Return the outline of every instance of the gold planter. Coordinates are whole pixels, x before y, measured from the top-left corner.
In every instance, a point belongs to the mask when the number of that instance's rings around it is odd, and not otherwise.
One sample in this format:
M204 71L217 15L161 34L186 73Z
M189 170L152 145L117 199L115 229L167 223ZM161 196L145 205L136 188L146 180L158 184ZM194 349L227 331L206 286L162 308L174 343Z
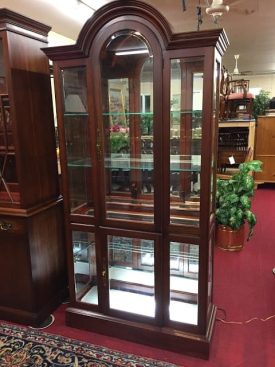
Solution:
M217 225L216 230L216 246L224 250L229 251L240 251L243 247L244 242L245 238L245 227L243 224L239 229L235 230L234 230L229 227L222 225Z

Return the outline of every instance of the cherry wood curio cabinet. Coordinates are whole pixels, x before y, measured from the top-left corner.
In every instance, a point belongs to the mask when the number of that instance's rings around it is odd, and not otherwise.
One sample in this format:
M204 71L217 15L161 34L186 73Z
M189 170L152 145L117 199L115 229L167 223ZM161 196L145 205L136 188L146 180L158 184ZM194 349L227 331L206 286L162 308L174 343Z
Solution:
M214 192L218 89L221 58L228 44L227 37L222 30L173 34L166 20L152 7L139 1L114 1L98 10L85 24L75 45L43 49L49 58L53 60L61 157L61 167L66 219L66 231L70 292L70 304L66 311L66 321L68 325L180 352L208 358L216 308L212 303L212 259L214 228Z
M41 325L59 303L66 287L66 259L64 253L63 208L59 193L56 158L55 139L48 58L40 49L46 46L49 27L6 9L0 9L0 318L35 326Z

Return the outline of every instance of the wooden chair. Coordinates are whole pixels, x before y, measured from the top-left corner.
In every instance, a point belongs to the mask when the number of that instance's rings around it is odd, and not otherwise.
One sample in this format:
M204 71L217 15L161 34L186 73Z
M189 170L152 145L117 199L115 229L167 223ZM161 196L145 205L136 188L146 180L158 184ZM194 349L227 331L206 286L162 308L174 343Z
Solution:
M225 97L224 118L227 119L237 118L250 119L252 118L252 114L253 106L254 95L249 92L249 80L241 79L236 80L228 80L228 86L226 90L228 94Z

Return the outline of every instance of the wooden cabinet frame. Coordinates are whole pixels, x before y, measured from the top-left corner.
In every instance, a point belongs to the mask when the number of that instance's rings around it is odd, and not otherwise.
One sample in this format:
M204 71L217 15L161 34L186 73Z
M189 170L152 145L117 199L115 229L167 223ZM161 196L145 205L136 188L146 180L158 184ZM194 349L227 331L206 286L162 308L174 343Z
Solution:
M46 46L50 27L6 9L0 9L0 17L1 29L0 33L1 59L0 75L1 79L0 104L0 239L1 246L0 277L0 318L33 326L40 326L65 297L67 284L64 247L63 205L58 184L57 161L51 91L49 63L41 48Z
M75 45L43 49L48 57L53 60L60 139L62 173L67 229L67 245L71 296L69 306L66 312L66 321L69 325L176 351L208 358L215 317L216 309L212 302L212 266L214 229L215 172L218 89L221 58L228 44L227 37L222 30L173 34L166 20L156 9L140 1L126 1L118 0L100 8L83 28ZM170 193L170 153L173 149L170 137L170 123L171 103L170 98L171 62L174 58L182 61L181 72L183 80L188 75L181 92L180 102L184 108L191 105L192 74L198 70L203 73L202 108L200 120L202 124L200 156L201 200L196 209L181 206L180 198L175 200L178 206L175 211L180 218L187 214L196 219L195 223L170 223L170 205L172 201ZM64 115L62 69L85 65L87 80L87 114L88 138L91 143L90 150L91 167L89 168L92 181L86 186L94 200L93 212L84 215L74 211L69 199L72 194L68 185L68 168L66 145L66 135L70 117ZM131 114L129 154L126 158L133 165L125 176L120 178L126 184L134 182L136 192L112 193L113 172L106 163L110 152L105 130L109 128L108 109L108 79L127 78L129 91L129 109ZM151 100L153 108L153 144L152 155L153 175L146 177L141 153L143 144L140 131L141 92L140 77L142 58L132 63L116 58L114 48L111 60L107 49L122 31L141 36L148 45L148 53L153 55L153 94ZM97 297L98 303L83 301L75 294L74 273L72 261L72 232L73 228L94 229L97 264L97 286L90 289ZM170 263L174 256L169 252L174 242L180 244L175 250L182 259L181 264L189 262L183 251L190 252L190 245L194 245L197 251L199 272L194 275L198 290L182 292L172 287L172 278L180 273ZM111 306L112 289L124 291L128 288L146 296L154 294L155 310L149 315ZM196 322L181 321L171 318L170 306L173 299L185 301L195 307ZM125 238L125 251L135 248L136 253L123 260L114 262L115 251L110 243L115 236ZM180 152L185 155L190 154L190 141L192 120L189 116L182 124L179 137L181 141ZM118 279L112 277L110 268L114 265L122 269L125 274L127 270L149 271L147 275L141 272L134 282L126 277ZM154 261L150 267L140 263L142 241L150 241L148 259L154 253ZM154 287L141 282L141 277L148 276L154 279ZM147 178L154 190L143 192L142 187ZM182 182L187 188L187 197L190 185L187 181L188 174L182 173ZM108 214L111 207L118 215L113 217ZM130 43L126 36L120 46ZM193 280L190 271L187 278ZM189 69L184 62L189 61ZM197 61L202 61L198 69ZM182 161L178 166L182 170Z

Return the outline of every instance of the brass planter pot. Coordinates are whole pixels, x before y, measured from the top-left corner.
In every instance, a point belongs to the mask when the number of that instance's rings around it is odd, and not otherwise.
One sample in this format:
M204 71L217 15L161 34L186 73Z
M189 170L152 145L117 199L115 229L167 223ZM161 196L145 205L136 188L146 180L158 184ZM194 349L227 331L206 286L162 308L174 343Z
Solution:
M234 230L229 227L222 225L217 225L216 230L216 246L226 251L239 251L243 248L245 237L245 227L243 224L239 229L235 230Z

